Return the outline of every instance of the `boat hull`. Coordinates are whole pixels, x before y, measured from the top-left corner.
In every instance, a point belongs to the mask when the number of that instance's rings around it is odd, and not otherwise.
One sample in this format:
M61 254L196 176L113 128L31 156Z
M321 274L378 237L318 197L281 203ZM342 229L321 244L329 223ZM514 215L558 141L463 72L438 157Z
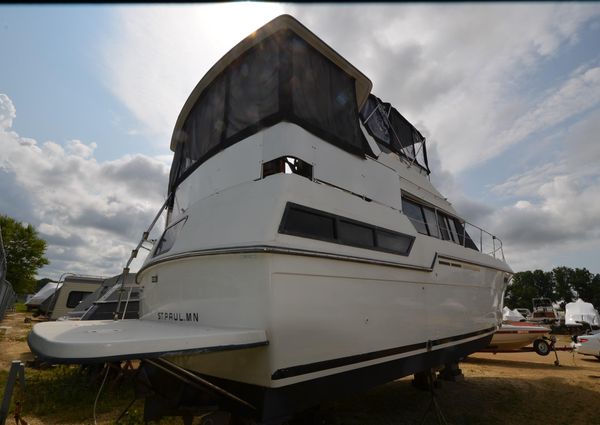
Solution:
M503 324L500 328L494 335L487 350L488 351L493 351L516 350L527 346L537 339L541 339L544 335L550 332L550 329L536 324L523 322L524 323L507 324Z
M142 279L158 276L156 285L145 287L143 319L152 319L171 311L183 314L197 311L199 323L209 326L265 329L269 346L244 350L172 357L170 361L190 371L217 378L270 388L278 388L435 352L445 352L444 359L451 358L455 347L490 337L496 329L504 285L504 272L482 267L467 269L446 266L436 261L431 270L421 270L325 257L270 252L249 252L242 254L200 255L163 262L143 271ZM432 366L428 363L412 368L406 374L414 373ZM159 303L168 296L174 301L166 306ZM392 374L386 380L393 380L399 376ZM175 301L173 293L180 295Z

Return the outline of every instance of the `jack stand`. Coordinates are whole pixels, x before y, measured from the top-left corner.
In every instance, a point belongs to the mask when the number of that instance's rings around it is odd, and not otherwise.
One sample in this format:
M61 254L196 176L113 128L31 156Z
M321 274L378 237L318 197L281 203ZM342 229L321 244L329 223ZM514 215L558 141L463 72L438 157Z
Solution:
M459 367L458 361L455 363L446 363L443 370L439 374L439 378L446 381L455 382L461 382L465 380L464 375Z
M415 373L412 381L412 385L416 388L420 390L426 391L430 391L431 387L439 388L441 386L441 382L436 377L435 371L432 369L427 369L427 370Z
M4 395L0 411L0 425L4 425L8 416L11 398L12 398L14 387L17 381L17 377L18 375L21 395L25 388L24 364L18 360L12 361L12 362L5 388ZM24 422L20 417L20 402L18 402L16 411L15 412L15 419L18 425L19 421Z

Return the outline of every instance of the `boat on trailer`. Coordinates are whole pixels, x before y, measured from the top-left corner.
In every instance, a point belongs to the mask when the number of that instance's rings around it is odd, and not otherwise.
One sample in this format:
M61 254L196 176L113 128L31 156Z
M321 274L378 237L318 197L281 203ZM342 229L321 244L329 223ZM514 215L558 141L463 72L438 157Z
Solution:
M189 96L177 120L171 142L174 155L165 207L166 228L136 276L141 291L140 320L62 322L37 324L28 338L31 349L40 357L56 363L87 363L142 358L145 376L161 394L181 394L180 399L161 410L158 395L146 405L148 419L177 406L202 412L202 403L247 416L260 423L279 423L327 398L338 397L451 362L487 346L501 321L502 296L512 272L504 259L500 239L465 222L430 182L425 139L394 107L371 94L372 81L290 15L283 15L266 24L238 44L208 71Z
M549 345L544 337L551 332L551 329L533 322L511 321L505 321L494 335L488 347L484 351L498 352L518 350L533 343L534 345L534 351L541 355L547 355L550 351ZM541 348L537 348L541 344L545 345Z

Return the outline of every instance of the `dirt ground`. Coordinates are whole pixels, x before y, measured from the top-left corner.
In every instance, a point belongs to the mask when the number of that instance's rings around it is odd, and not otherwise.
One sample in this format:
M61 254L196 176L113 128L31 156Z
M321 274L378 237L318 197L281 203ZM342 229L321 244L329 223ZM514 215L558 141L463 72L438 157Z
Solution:
M436 390L433 398L430 392L418 390L411 385L412 377L407 377L346 399L327 402L321 407L322 424L342 425L377 424L517 424L600 424L600 361L593 357L584 356L568 351L558 351L560 366L554 366L555 354L542 357L532 352L520 353L474 353L459 365L465 378L462 382L443 382ZM12 360L19 359L25 361L33 359L25 339L33 323L24 323L26 313L10 313L0 324L5 330L4 335L0 335L0 373L9 369ZM57 417L36 417L24 414L25 419L32 425L62 423ZM119 413L102 415L98 423L111 424ZM566 336L559 336L557 347L568 346L570 339Z

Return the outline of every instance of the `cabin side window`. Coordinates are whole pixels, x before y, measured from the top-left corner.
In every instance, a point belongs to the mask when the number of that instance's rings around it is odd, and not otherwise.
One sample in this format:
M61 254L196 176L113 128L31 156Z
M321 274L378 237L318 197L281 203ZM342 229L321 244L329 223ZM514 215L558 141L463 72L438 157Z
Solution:
M414 237L376 226L310 208L300 205L288 202L279 230L280 233L316 239L335 243L408 256L413 245Z
M403 212L409 219L419 233L441 239L450 241L469 248L477 250L477 247L466 231L462 222L442 212L420 204L412 200L403 197L402 202Z
M181 220L165 229L159 241L155 251L154 256L160 255L169 251L172 247L176 239L187 219L187 216Z

